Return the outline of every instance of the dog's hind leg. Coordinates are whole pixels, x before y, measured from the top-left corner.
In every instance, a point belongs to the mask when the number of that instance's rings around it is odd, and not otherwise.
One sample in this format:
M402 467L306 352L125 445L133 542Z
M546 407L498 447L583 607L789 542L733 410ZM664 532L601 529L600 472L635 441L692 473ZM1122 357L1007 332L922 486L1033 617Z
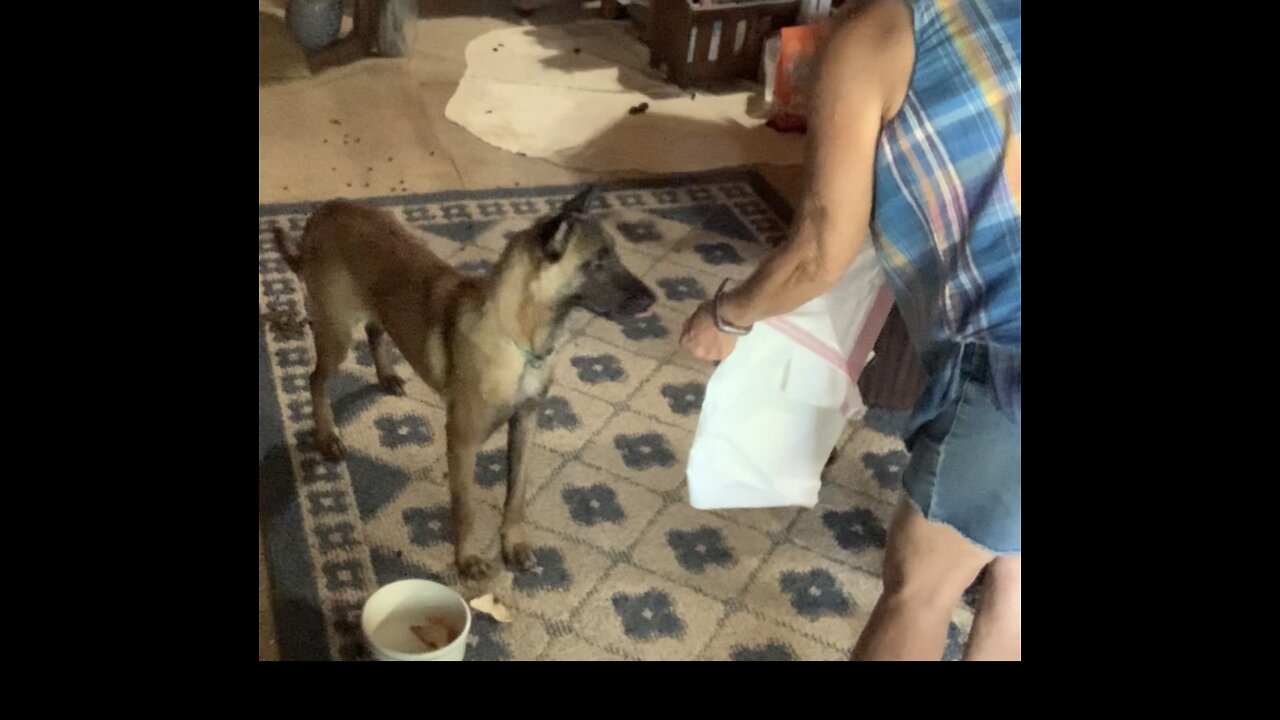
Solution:
M524 527L527 476L525 462L533 431L536 404L530 403L513 415L508 424L508 486L501 531L503 558L510 569L524 571L531 570L537 563L531 547L526 542Z
M332 313L314 312L312 324L316 348L316 366L310 378L310 387L318 448L322 455L333 462L345 458L345 448L337 432L331 404L327 389L329 380L334 376L349 350L351 339L352 323L333 317Z
M406 394L404 381L395 373L392 352L392 342L379 323L372 321L365 324L365 328L379 383L386 394L402 396Z

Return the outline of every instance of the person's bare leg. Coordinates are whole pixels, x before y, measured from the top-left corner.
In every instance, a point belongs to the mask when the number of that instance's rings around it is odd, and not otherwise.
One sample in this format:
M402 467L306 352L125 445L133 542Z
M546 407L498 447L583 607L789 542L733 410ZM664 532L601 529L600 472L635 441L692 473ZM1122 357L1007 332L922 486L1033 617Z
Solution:
M964 660L1021 660L1021 555L997 558L990 564L982 597L971 631L964 656Z
M884 590L854 650L853 660L940 660L944 651L951 614L963 592L972 582L980 570L994 558L991 554L973 544L951 527L929 522L911 502L904 497L891 525L884 564Z

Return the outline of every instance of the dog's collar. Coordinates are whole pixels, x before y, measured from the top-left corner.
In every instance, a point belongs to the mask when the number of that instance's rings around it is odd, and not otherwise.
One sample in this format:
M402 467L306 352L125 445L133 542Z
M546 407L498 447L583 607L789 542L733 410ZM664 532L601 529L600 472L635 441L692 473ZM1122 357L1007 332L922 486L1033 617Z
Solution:
M536 369L541 369L552 352L550 350L545 354L540 355L536 353L529 347L524 346L509 336L508 337L511 343L521 352L525 359L526 366Z

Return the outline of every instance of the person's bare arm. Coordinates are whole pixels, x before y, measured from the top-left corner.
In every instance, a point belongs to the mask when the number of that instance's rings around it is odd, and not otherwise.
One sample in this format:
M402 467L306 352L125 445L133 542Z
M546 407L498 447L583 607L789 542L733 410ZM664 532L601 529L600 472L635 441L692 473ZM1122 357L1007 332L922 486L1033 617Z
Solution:
M910 20L902 3L889 0L872 5L834 31L821 60L809 122L810 132L807 187L788 242L766 260L745 283L725 296L721 309L725 320L741 326L791 311L829 290L843 275L861 249L870 221L875 152L882 123L901 101L912 59Z
M764 260L752 276L722 297L721 317L728 322L742 327L795 309L829 290L842 276L860 251L868 230L871 209L875 154L882 123L896 112L904 97L913 61L914 46L909 11L899 0L875 0L833 30L823 51L809 111L809 145L806 188L787 242ZM701 308L686 324L684 344L695 356L718 361L732 349L733 338L716 331L708 308Z

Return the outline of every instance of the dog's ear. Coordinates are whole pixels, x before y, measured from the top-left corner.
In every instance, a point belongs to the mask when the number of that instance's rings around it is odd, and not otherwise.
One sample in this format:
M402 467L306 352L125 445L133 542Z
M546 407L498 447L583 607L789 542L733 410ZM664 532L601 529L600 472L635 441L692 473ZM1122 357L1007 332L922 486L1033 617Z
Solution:
M574 224L579 220L586 217L586 205L595 187L589 185L586 189L566 202L558 214L550 218L540 226L540 236L545 257L552 262L558 261L566 251Z
M539 226L539 236L544 257L551 262L557 262L566 251L574 222L574 218L566 216L562 213L548 219Z
M585 215L587 203L595 190L595 185L589 185L581 192L566 202L561 208L560 215Z

